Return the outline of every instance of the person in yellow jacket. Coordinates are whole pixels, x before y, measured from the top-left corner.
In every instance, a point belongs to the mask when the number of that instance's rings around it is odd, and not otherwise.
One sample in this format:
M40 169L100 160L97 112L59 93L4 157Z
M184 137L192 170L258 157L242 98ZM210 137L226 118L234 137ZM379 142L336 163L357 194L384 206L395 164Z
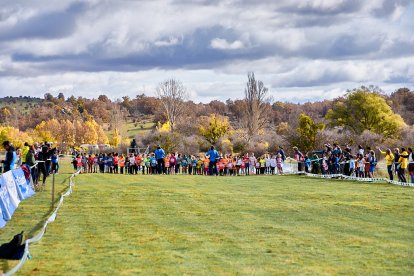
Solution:
M22 150L21 155L22 153L22 164L25 164L26 162L26 156L29 151L29 144L26 142L25 142L23 147Z
M408 166L408 159L409 155L405 148L402 148L401 151L400 157L398 161L399 165L397 166L399 167L398 171L398 175L400 182L406 182L405 172L405 168L406 170Z
M385 156L386 163L387 169L389 176L390 180L393 180L393 171L392 169L394 161L394 156L390 149L387 149L385 152L383 151L378 147L377 148L381 154Z

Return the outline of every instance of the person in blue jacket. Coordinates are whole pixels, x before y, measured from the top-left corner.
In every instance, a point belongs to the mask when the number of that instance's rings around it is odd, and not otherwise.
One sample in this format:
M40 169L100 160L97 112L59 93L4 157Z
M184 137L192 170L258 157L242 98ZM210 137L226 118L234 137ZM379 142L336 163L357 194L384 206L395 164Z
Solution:
M2 145L6 151L6 156L5 160L2 160L1 163L3 163L4 168L4 172L6 172L14 169L17 157L16 151L9 141L4 141Z
M157 170L158 174L162 174L164 170L165 165L164 164L165 151L158 145L157 148L154 153L157 161Z
M219 154L213 145L212 145L210 149L206 154L206 156L210 159L209 166L209 175L214 175L218 176L217 163L218 157L219 159Z

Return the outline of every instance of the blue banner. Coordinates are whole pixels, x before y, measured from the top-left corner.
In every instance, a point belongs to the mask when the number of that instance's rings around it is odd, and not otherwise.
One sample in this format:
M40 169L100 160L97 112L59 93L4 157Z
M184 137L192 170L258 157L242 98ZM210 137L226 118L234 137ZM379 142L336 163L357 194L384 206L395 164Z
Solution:
M21 200L25 199L34 195L35 193L32 187L30 172L25 175L23 168L19 168L0 175L0 228L4 227L7 222L11 219L13 214L17 208Z
M23 169L19 168L12 171L13 176L17 187L17 191L19 196L21 200L27 199L35 194L35 192L32 187L31 182L31 178L30 174L28 175L29 179L27 179Z
M3 217L3 211L2 213L1 202L0 204L0 228L3 228L6 224L6 222ZM0 200L1 201L1 198Z
M10 198L10 201L17 207L19 204L21 200L19 196L18 189L15 182L12 171L8 171L8 172L2 174L0 177L4 179L4 182Z
M17 207L17 205L12 201L8 191L7 188L7 184L2 174L0 177L0 208L2 209L3 219L7 221L10 220Z

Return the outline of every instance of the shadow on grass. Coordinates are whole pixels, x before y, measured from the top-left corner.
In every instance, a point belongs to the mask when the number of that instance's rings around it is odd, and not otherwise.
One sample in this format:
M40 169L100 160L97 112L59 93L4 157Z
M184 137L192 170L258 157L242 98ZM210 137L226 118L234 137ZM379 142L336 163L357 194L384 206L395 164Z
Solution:
M54 201L54 207L50 206L48 210L44 213L41 219L27 234L26 238L32 238L43 226L49 217L53 212L59 201L62 194L65 193L68 188L68 186L64 186L61 190L56 193L58 193ZM13 268L17 263L17 261L13 260L0 259L1 268L0 275L1 275L6 272ZM68 176L63 179L63 180L58 184L63 185L68 182L69 179L72 174L73 173L67 173Z
M35 235L35 233L41 229L51 214L52 214L60 199L62 194L65 193L69 186L65 186L63 189L58 192L58 196L55 197L53 206L51 205L48 210L42 217L40 221L28 232L28 237L31 238ZM63 179L61 183L59 184L66 184L69 179L71 174L69 174L69 176Z

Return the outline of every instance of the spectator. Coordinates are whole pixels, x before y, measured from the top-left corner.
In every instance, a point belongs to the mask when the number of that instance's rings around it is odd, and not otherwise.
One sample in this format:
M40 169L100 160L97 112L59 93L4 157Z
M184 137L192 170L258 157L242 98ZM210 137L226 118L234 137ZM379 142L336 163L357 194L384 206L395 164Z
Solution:
M132 139L132 141L130 145L131 150L130 153L137 153L137 144L135 139Z
M408 171L411 178L411 183L414 183L414 154L412 148L408 148L409 157L408 158Z
M364 148L360 145L358 145L358 154L363 155L364 155Z
M398 168L399 166L398 173L398 174L400 182L406 183L405 170L408 166L408 159L409 155L405 148L402 148L398 163L399 163Z
M42 182L42 186L46 185L45 184L46 179L49 174L49 172L47 168L47 163L46 163L49 156L48 149L48 147L47 146L43 146L41 152L38 153L38 168L37 179L36 184L37 184L40 178L40 174L44 175L43 176Z
M397 176L398 174L398 164L400 156L400 153L399 148L395 148L394 151L394 172Z
M294 147L293 148L295 156L295 160L297 161L298 165L298 170L299 172L303 171L304 160L304 156L299 150L296 146Z
M51 159L52 169L51 167L52 172L56 173L57 175L59 168L59 159L57 150L56 148L52 150Z
M320 164L319 159L316 153L313 153L313 154L310 160L311 162L312 167L311 172L313 174L318 174L319 172L319 166Z
M17 157L15 161L15 168L17 168L21 166L22 164L22 149L20 148L16 148L16 157Z
M275 155L280 154L283 161L283 163L286 159L286 156L284 150L282 146L279 146L279 148L276 153L277 154Z
M154 153L157 163L157 172L158 174L162 174L164 170L165 165L164 164L165 152L158 144L157 148Z
M23 147L22 150L22 163L25 164L26 162L26 158L27 154L30 149L30 145L26 142L25 142Z
M349 148L347 147L346 147L343 154L342 159L344 163L343 170L344 174L348 176L350 176L350 159L351 153Z
M209 159L209 175L213 175L214 173L217 177L218 175L217 164L217 160L219 157L220 156L218 152L216 151L214 146L212 145L210 149L206 154L206 155Z
M3 163L4 171L5 172L9 171L15 168L15 166L17 158L16 150L15 149L9 141L4 141L2 145L6 151L6 156L5 160L1 161Z
M30 168L33 183L36 183L37 177L37 172L35 156L35 149L33 145L29 146L29 149L25 157L25 164L29 166Z
M370 164L369 171L369 176L370 178L374 178L374 177L375 168L377 164L376 155L375 157L375 152L372 150L370 150L369 159L369 166Z
M393 180L393 171L392 169L394 161L394 156L391 151L392 150L388 149L384 152L378 147L377 148L381 154L385 156L386 163L387 169L387 171L389 175L390 180Z

